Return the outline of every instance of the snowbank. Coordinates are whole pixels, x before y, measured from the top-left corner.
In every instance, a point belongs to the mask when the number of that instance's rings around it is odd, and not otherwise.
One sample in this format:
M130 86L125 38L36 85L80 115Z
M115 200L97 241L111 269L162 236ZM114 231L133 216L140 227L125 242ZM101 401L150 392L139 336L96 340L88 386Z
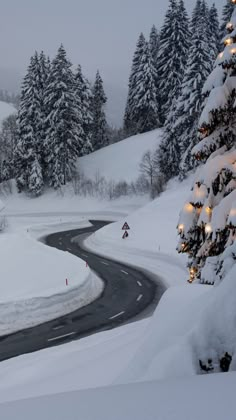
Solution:
M235 419L236 402L234 398L236 374L216 375L214 379L212 376L178 380L179 381L149 382L137 384L129 384L105 388L93 389L77 392L66 393L21 401L17 401L0 405L1 414L4 419L13 420L20 418L27 420L49 420L53 419L62 420L84 419L89 420L145 420L200 420L220 420L224 419L231 420Z
M0 335L8 333L24 328L29 327L70 312L89 303L97 297L102 292L102 282L93 275L83 261L72 255L46 246L25 235L21 233L22 234L10 233L0 235L0 251L1 255L0 274ZM66 279L68 279L68 286L66 286Z
M107 226L91 235L85 242L85 246L97 252L144 268L155 273L162 277L167 285L174 285L181 283L187 279L187 271L185 265L186 261L185 257L178 256L176 252L177 238L176 228L179 216L179 210L186 199L186 193L191 182L191 178L183 182L173 181L169 183L167 190L159 197L152 202L114 224ZM122 227L126 221L130 227L128 239L122 239L123 232Z

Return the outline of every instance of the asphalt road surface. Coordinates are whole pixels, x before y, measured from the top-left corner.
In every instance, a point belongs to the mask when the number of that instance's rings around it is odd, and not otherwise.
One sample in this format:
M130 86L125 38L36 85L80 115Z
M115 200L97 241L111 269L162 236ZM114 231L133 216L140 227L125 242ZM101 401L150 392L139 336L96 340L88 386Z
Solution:
M96 221L92 221L92 226L88 228L79 229L51 234L45 238L45 243L50 246L69 252L87 261L90 267L104 282L105 286L102 294L92 303L69 314L34 327L30 328L5 336L0 337L0 361L8 359L12 357L50 347L87 336L93 333L113 328L124 323L146 316L154 309L164 290L162 284L158 285L148 274L137 269L115 261L100 256L83 249L77 242L73 242L73 238L83 235L91 233L104 226L107 222Z

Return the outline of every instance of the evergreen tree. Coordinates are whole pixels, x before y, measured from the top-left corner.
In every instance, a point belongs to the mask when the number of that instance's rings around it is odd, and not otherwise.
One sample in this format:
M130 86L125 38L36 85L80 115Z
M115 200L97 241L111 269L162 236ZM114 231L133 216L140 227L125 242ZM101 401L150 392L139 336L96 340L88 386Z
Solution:
M66 52L63 46L61 45L55 58L52 62L46 90L44 103L45 109L48 113L46 119L47 128L45 146L46 144L46 158L48 169L49 184L55 188L59 188L61 185L65 185L72 177L73 172L75 168L75 161L80 152L83 145L83 139L84 135L82 125L82 116L74 90L74 76L71 69L71 64L66 56ZM38 170L37 165L35 168L35 174Z
M42 191L43 184L42 180L39 179L37 191L31 188L32 184L29 183L33 168L35 164L35 161L39 162L39 145L41 141L40 131L41 129L41 110L39 86L39 60L38 55L36 52L30 62L27 73L23 81L20 104L18 116L18 138L14 156L15 164L17 186L20 192L24 189L34 194L38 194Z
M138 40L133 58L131 72L129 79L128 93L125 111L124 120L124 131L127 137L137 133L137 129L133 120L131 116L134 105L133 106L134 97L133 92L136 84L136 80L139 69L140 63L146 48L146 41L143 33L141 33Z
M131 119L133 123L136 128L135 133L143 133L151 130L155 128L159 125L158 116L157 95L155 79L156 74L153 62L148 43L146 42L143 50L143 54L140 58L140 64L136 76L135 83L132 94L133 95L131 113Z
M189 51L189 41L190 37L188 25L188 17L182 0L178 4L176 0L169 0L169 6L160 35L160 43L157 60L158 62L158 92L160 96L160 116L161 122L165 122L167 116L171 108L172 100L178 97Z
M197 131L198 121L202 110L203 100L202 90L205 82L212 69L212 63L209 57L209 51L208 42L202 29L204 26L205 17L200 14L197 22L194 21L196 12L196 10L199 6L197 2L196 7L193 13L193 18L191 22L191 31L192 35L189 56L181 90L181 93L176 110L173 130L179 141L180 153L180 163L178 172L181 178L184 178L189 170L193 169L195 165L195 160L191 154L191 150L198 140ZM213 44L214 46L215 41L214 39Z
M210 34L210 38L208 40L208 44L210 48L211 51L212 61L213 66L217 55L220 51L221 46L220 37L220 32L219 23L218 12L216 7L214 3L209 11L209 21L208 26Z
M99 72L97 70L95 82L92 90L93 96L93 102L92 106L93 118L92 143L93 149L97 150L107 145L108 145L107 128L106 115L105 117L104 105L106 104L107 100L104 90L103 86L103 82Z
M179 252L187 252L189 256L190 282L197 278L204 283L213 283L222 279L235 262L235 244L236 221L235 217L236 211L235 205L236 201L235 166L236 157L235 140L236 136L235 117L236 83L235 79L236 63L236 42L235 31L231 32L229 44L225 46L223 53L219 55L214 69L205 83L204 92L208 92L208 97L199 121L199 130L201 134L199 143L193 148L192 153L196 159L205 162L196 174L191 194L181 213L178 228L180 236ZM234 29L236 26L236 10L235 8L231 21Z
M157 68L157 58L159 46L159 35L156 27L153 25L151 29L149 40L149 46L151 55L153 62L154 67Z
M9 163L5 160L3 160L1 170L1 182L8 181L10 178L11 180L11 167Z
M92 140L93 119L92 108L93 94L89 83L87 79L83 75L82 70L80 65L79 65L76 72L75 77L75 90L78 102L80 101L82 120L82 126L84 134L83 145L79 155L85 155L90 153L93 151Z
M226 27L229 22L230 24L230 20L234 9L234 4L230 1L232 0L226 0L226 3L223 8L221 25L220 28L220 39L221 43L223 39L227 34L227 29Z

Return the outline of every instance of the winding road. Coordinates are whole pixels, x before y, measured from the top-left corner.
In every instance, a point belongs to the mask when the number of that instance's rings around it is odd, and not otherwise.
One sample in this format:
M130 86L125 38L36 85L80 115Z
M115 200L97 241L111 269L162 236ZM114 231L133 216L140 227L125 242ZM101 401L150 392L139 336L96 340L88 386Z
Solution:
M69 314L48 322L5 336L0 337L0 361L23 354L35 351L60 344L86 336L99 331L110 329L134 319L142 318L153 311L161 296L164 290L162 283L158 284L146 273L133 267L105 258L83 249L82 245L77 240L73 242L73 238L78 238L95 231L107 224L109 222L91 221L92 226L87 228L73 230L51 234L45 238L45 243L50 246L69 252L88 262L91 269L104 281L105 285L104 289L100 297L90 304Z

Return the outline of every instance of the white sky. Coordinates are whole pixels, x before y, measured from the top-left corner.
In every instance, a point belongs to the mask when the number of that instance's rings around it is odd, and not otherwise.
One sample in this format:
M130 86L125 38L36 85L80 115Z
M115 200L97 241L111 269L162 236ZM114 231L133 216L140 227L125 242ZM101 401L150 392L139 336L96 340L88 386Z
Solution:
M80 64L89 78L93 78L98 67L107 83L120 87L126 86L128 78L132 57L138 36L141 31L148 35L152 24L161 27L168 4L168 0L1 0L0 27L0 88L4 77L14 78L14 72L23 73L34 50L43 50L53 57L59 45L63 43L73 64ZM185 0L186 6L190 12L196 0ZM214 0L220 11L225 3L225 0ZM8 70L3 74L3 68ZM214 1L208 0L210 5Z

